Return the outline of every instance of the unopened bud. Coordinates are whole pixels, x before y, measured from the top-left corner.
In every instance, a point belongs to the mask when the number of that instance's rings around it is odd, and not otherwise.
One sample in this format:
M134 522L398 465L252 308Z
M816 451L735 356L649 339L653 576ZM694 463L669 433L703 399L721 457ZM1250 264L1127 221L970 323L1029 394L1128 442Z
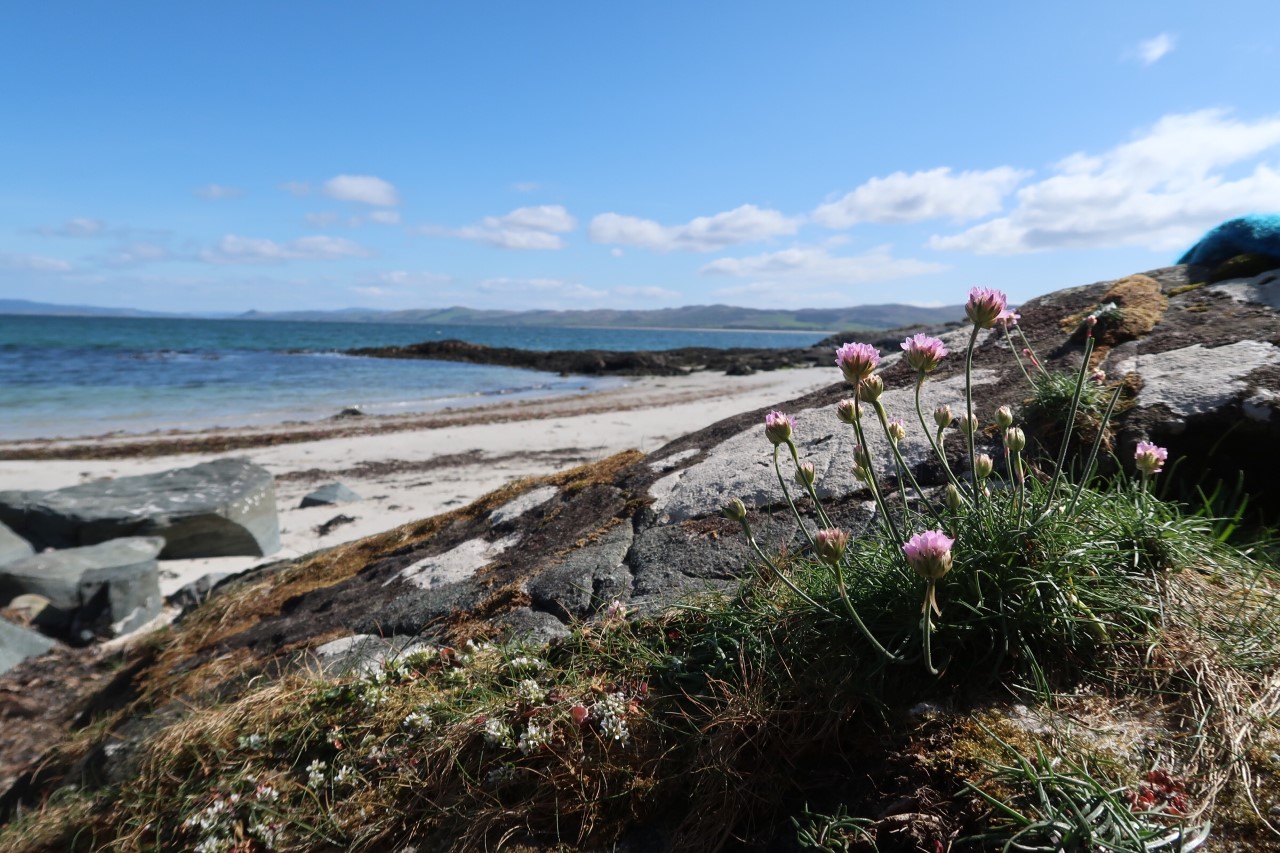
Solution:
M1025 435L1022 429L1015 427L1010 427L1004 431L1004 444L1007 450L1016 453L1020 452L1026 447L1026 440Z
M779 411L770 411L765 418L765 433L768 440L775 446L790 442L793 434L794 420L789 416Z
M862 444L855 444L853 451L854 459L854 463L855 467L870 468L870 458L867 450Z
M887 426L887 432L892 442L896 445L906 437L906 429L900 420L891 420Z
M859 418L859 411L854 400L850 399L844 399L838 402L836 409L838 418L843 422L852 426Z
M993 470L993 460L988 454L978 454L974 461L974 469L978 479L983 480L990 476Z
M978 432L980 424L976 416L961 416L958 420L958 427L962 433L969 436L973 436Z
M879 399L884 389L884 382L878 374L873 374L860 382L857 387L857 395L859 400L868 403L873 403Z
M1091 374L1091 381L1099 385L1106 384L1106 371L1100 368L1094 370Z
M953 512L959 512L964 505L964 501L960 491L954 483L947 485L945 492L944 499L946 506Z
M812 487L816 479L816 472L813 463L808 461L799 463L796 469L795 476L797 483L803 487L808 488Z
M1000 429L1006 429L1013 425L1013 415L1009 406L1005 405L998 408L996 412L996 422Z
M935 409L933 415L934 420L939 429L945 429L951 425L954 420L954 416L950 407L945 404L941 404Z
M815 538L815 551L820 560L832 566L837 566L847 546L849 534L842 530L835 528L817 530Z
M735 497L725 504L722 510L722 514L728 519L740 522L746 519L747 515L747 510L744 504L740 499Z
M858 480L864 483L870 483L871 477L869 470L862 466L855 465L852 470L853 474Z

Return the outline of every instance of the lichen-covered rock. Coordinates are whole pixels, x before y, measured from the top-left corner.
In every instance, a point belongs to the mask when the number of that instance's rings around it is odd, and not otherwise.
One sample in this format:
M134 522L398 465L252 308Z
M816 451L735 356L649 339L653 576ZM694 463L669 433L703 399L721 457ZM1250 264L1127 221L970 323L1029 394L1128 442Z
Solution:
M265 469L244 459L228 458L153 474L98 481L43 493L11 492L0 494L0 516L38 547L64 548L89 545L129 536L161 536L165 542L162 558L173 559L243 555L266 556L281 548L273 478Z

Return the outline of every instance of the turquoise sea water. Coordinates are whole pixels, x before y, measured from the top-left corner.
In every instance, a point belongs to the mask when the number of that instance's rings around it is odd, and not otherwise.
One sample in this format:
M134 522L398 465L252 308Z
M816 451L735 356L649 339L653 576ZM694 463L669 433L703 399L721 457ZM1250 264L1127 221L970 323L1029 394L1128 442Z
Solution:
M344 349L457 338L483 344L531 349L587 349L646 350L693 346L791 347L808 345L824 336L820 333L624 330L292 322L151 318L0 316L0 439L94 435L108 432L246 425L326 418L351 405L373 414L438 410L445 407L589 391L621 384L624 380L571 377L518 369L426 361L406 361L350 357L337 353Z

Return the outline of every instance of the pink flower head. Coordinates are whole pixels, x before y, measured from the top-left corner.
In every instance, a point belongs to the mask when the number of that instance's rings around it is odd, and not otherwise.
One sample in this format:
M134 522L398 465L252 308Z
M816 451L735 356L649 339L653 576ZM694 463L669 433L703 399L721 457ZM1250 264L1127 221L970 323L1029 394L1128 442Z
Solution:
M1017 325L1022 316L1019 313L1011 309L1006 309L997 316L996 321L1004 328L1009 328Z
M838 564L847 546L850 534L837 528L819 529L815 537L815 551L820 560L828 564L834 566Z
M880 357L878 350L872 345L860 343L846 343L836 350L836 363L840 368L846 381L855 386L861 381L869 376L879 363Z
M1148 476L1160 472L1168 456L1168 450L1148 442L1144 441L1138 443L1135 454L1135 464L1139 471Z
M776 410L768 413L765 418L765 434L769 441L775 446L791 441L795 422L790 416Z
M941 578L951 569L953 561L951 551L955 540L947 536L942 530L933 530L916 534L902 547L908 562L917 573L928 580L936 580Z
M928 373L935 369L949 352L941 340L921 333L908 338L902 342L901 347L905 352L905 358L911 367L921 373Z
M970 292L968 301L965 308L967 317L978 327L984 329L991 329L1001 314L1007 310L1007 298L1002 291L985 288L973 288Z

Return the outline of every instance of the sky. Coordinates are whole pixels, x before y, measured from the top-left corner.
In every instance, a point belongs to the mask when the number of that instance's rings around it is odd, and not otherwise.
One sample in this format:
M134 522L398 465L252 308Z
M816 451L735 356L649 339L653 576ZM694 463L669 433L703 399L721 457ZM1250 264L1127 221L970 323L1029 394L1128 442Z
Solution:
M1015 300L1170 264L1208 228L1236 215L1280 209L1280 3L1184 0L1050 3L838 2L375 2L91 2L5 3L0 10L0 297L181 312L369 308L638 308L720 303L766 308L834 307L892 302L960 304L971 286L998 287Z

